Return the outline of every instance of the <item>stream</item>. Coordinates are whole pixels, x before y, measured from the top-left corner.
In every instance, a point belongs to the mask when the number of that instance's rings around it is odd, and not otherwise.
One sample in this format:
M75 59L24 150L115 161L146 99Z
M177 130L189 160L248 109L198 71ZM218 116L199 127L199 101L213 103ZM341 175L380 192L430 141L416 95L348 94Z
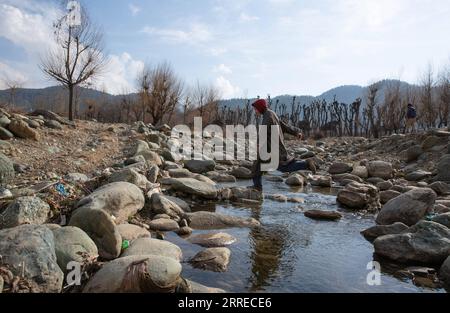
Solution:
M265 194L280 194L304 198L306 203L282 203L265 199L261 206L218 205L196 209L214 211L224 214L243 217L252 217L261 222L262 226L258 229L235 228L213 231L203 231L195 230L193 234L217 232L225 232L237 238L237 242L228 247L231 251L231 258L228 271L224 273L217 273L195 269L187 263L183 263L183 277L211 287L221 288L229 292L273 292L302 293L317 292L321 293L336 292L340 293L357 292L373 293L388 292L446 292L445 289L417 288L409 278L398 278L393 275L397 270L402 269L401 265L392 264L375 259L381 263L381 285L371 287L367 282L367 276L372 271L367 269L369 262L374 261L374 246L359 233L375 224L373 215L360 215L339 207L336 203L336 190L332 189L292 188L283 183L264 180ZM337 210L345 216L340 221L334 222L313 220L304 216L302 212L308 209ZM203 249L171 233L166 239L180 246L184 254L183 259L187 260ZM225 186L249 186L251 181L240 181L235 184L221 184Z

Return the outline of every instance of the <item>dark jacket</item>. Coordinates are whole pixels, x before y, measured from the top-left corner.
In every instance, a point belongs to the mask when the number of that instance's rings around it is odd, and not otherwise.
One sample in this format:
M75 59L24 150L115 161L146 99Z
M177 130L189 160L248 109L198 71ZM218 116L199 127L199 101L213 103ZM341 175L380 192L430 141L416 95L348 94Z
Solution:
M267 150L270 154L271 150L271 125L279 125L281 129L279 136L279 155L280 165L284 165L292 161L294 157L290 157L288 153L285 145L283 132L290 134L295 136L302 132L300 129L287 124L280 120L276 114L276 113L269 109L267 109L262 116L262 120L261 125L265 125L269 127L267 127L267 142L263 143L258 140L258 148L262 145L267 145ZM259 156L258 154L258 162L259 160Z
M417 113L415 108L413 107L408 107L407 116L408 119L412 119L417 117Z

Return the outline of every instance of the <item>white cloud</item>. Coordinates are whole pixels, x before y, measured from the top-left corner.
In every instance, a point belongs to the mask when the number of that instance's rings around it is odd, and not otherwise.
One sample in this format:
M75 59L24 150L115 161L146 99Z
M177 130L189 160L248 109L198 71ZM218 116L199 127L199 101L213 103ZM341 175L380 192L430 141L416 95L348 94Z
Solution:
M129 4L129 9L132 15L133 16L134 16L138 15L141 11L142 9L138 6L133 4Z
M240 16L240 20L243 22L251 22L259 20L260 18L256 16L252 16L247 14L243 12Z
M227 74L232 74L232 69L224 64L220 64L220 65L214 67L213 70L214 73Z
M9 88L7 85L7 81L16 82L26 84L28 78L25 74L18 70L12 67L7 64L0 62L0 90L1 90Z
M223 76L219 76L216 80L215 82L215 86L221 93L222 98L227 99L239 96L240 92L241 94L241 90L238 86L233 86L231 82Z
M199 23L192 23L188 29L179 29L161 28L151 27L147 26L142 29L142 32L159 37L162 39L171 43L185 43L196 44L208 42L212 39L212 34L206 25Z
M144 67L144 62L139 60L135 60L129 53L125 52L119 55L110 55L110 59L106 75L102 77L97 80L96 86L103 88L105 88L108 93L115 94L121 94L125 92L129 93L135 89L134 82L137 75Z

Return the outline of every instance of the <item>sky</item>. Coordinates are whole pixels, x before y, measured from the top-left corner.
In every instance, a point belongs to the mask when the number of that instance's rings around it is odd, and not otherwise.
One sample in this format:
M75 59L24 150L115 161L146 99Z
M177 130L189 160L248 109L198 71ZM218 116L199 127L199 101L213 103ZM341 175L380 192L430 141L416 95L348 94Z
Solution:
M342 85L366 85L379 79L390 78L416 83L429 63L436 71L450 62L450 0L163 0L82 0L92 20L102 27L105 34L106 52L110 59L108 70L96 83L96 88L115 94L135 91L137 74L147 62L151 66L167 60L189 86L197 83L214 85L220 90L223 98L248 97L291 94L316 96L332 88ZM52 25L60 13L57 0L0 0L0 89L5 89L4 78L23 81L26 88L38 88L53 85L40 71L38 65L42 56L55 44Z

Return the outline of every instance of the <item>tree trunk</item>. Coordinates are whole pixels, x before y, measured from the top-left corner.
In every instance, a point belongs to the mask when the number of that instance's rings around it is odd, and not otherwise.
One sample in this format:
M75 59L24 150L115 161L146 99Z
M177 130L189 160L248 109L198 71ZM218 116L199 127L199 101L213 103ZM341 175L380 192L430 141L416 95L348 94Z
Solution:
M74 86L70 85L69 88L69 120L72 121L74 120L73 109L73 102L74 90Z

